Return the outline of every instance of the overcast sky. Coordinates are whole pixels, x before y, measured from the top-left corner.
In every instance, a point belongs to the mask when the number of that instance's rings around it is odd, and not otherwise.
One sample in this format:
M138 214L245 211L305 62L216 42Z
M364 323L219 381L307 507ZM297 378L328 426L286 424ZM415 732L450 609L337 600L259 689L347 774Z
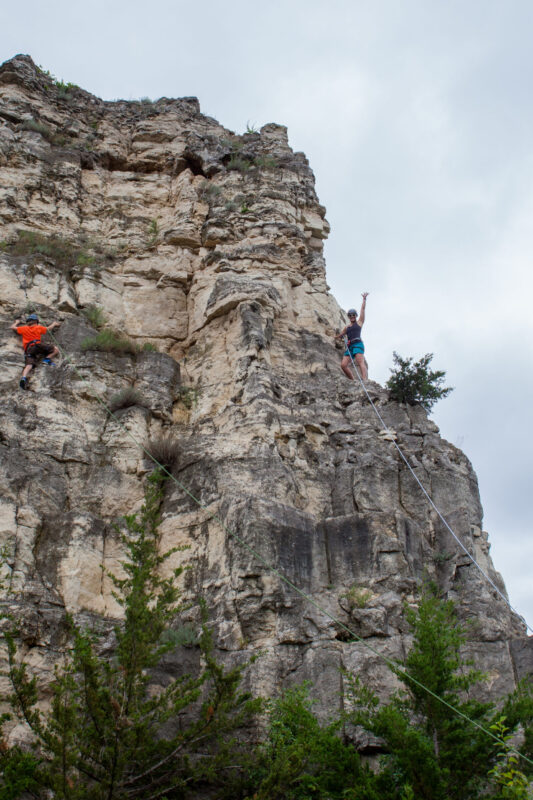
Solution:
M307 153L332 230L326 249L328 281L341 306L359 305L361 291L369 291L365 337L371 377L384 384L394 351L417 357L433 351L435 368L445 369L455 391L435 408L434 416L443 436L466 451L478 475L495 565L503 574L512 602L533 626L531 499L533 492L531 457L533 440L529 409L533 390L533 338L531 254L533 250L533 46L533 3L529 0L286 0L266 3L166 0L94 0L89 5L72 0L28 1L3 8L0 30L0 62L22 51L62 80L72 82L105 99L197 95L203 111L237 132L272 121L288 125L291 147Z

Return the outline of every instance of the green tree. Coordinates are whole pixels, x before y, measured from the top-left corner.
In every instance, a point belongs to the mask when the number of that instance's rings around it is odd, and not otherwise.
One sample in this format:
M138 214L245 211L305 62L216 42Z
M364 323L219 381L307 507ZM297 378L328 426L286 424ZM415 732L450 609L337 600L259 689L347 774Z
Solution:
M515 691L508 696L502 708L502 712L507 728L513 732L519 725L523 732L523 743L520 750L529 760L533 762L533 681L530 677L519 682ZM522 760L521 767L528 776L533 776L533 766L528 762Z
M370 800L381 800L376 777L368 767L362 766L359 755L353 747L343 742L338 733L339 723L321 724L312 710L307 687L303 685L286 691L269 705L268 728L265 742L261 744L257 752L256 765L250 776L254 800Z
M376 695L364 687L355 679L351 679L351 694L355 707L349 718L383 739L386 753L382 765L384 774L388 774L395 789L393 797L409 796L411 791L418 800L467 800L478 797L480 789L486 784L486 775L495 758L491 737L458 715L450 706L456 708L469 718L488 728L492 722L493 704L480 702L471 697L470 691L483 677L480 672L471 668L460 656L460 649L465 637L464 631L458 623L452 602L439 600L434 586L424 588L417 612L407 609L406 614L413 631L413 644L405 662L405 670L411 678L399 670L395 672L405 688L386 703L380 703ZM419 684L428 688L433 694L428 693Z
M179 569L169 578L161 577L161 567L173 551L159 554L157 534L165 475L157 470L149 479L141 514L126 517L122 538L128 554L122 579L112 575L116 598L124 610L124 622L115 626L115 645L111 656L103 654L100 634L82 629L71 620L72 648L66 665L56 668L51 707L47 713L37 709L36 679L29 676L26 664L17 662L16 635L7 633L12 691L11 702L16 714L27 722L34 734L40 760L31 776L39 788L33 790L33 797L47 797L50 789L57 800L103 800L181 798L214 782L221 790L247 758L232 736L259 708L259 703L239 690L242 668L226 670L216 661L204 609L197 639L199 671L172 680L163 688L156 688L151 677L166 656L185 638L190 641L190 628L176 629L183 608L175 582ZM12 750L12 756L22 772L22 755Z
M411 358L403 358L394 351L393 358L396 368L390 370L392 374L386 384L391 398L401 402L412 404L419 403L429 412L438 400L447 396L454 388L442 386L445 376L445 371L431 371L429 366L433 358L433 354L428 353L416 362Z

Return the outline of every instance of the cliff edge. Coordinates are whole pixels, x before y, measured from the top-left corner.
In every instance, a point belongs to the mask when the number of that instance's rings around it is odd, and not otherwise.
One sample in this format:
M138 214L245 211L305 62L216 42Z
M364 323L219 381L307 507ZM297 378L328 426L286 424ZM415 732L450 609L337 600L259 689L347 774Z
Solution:
M342 668L359 673L381 693L395 684L385 664L363 642L391 658L402 658L410 639L403 604L416 604L419 582L430 576L456 604L462 619L472 621L465 650L487 674L486 692L494 697L510 690L533 663L524 627L471 563L430 508L391 442L386 439L361 387L343 378L333 334L346 320L326 283L323 242L330 232L306 157L290 149L285 127L272 124L239 137L202 113L195 98L105 102L46 74L27 56L18 56L0 66L0 332L4 365L1 378L4 399L0 413L0 541L8 550L9 591L5 602L21 620L27 660L37 668L44 687L65 641L64 611L101 625L119 613L104 569L116 569L123 552L112 521L140 507L144 477L152 466L139 445L170 436L180 452L173 473L201 504L201 508L175 482L168 485L163 508L162 546L187 546L175 554L170 565L187 564L183 587L186 597L205 596L218 650L230 662L261 652L247 676L256 691L271 696L280 685L309 679L325 713L343 702ZM491 563L475 474L465 454L443 439L422 408L393 403L383 388L370 380L369 392L431 497L462 541L504 593L506 588ZM68 355L54 368L37 368L26 393L18 388L23 352L9 325L31 309L46 323L62 318L56 339ZM352 642L346 631L270 572L228 529L364 641ZM131 348L96 350L81 345L103 325L128 337ZM128 393L134 400L110 417L94 393L107 404ZM190 651L168 663L170 671L192 657Z

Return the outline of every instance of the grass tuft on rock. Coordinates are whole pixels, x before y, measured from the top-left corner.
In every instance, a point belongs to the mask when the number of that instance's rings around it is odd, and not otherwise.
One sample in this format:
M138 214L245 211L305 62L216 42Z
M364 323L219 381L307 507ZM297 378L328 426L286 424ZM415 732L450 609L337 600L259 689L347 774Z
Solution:
M146 402L139 391L132 387L127 387L112 396L108 404L110 411L114 413L114 412L136 406L147 408Z
M111 260L113 256L111 252L98 243L80 240L80 243L75 243L54 234L49 236L35 231L25 230L18 230L15 239L8 241L1 241L0 246L1 250L14 256L25 256L42 255L53 261L56 266L67 272L76 267L92 267L97 270L102 266L97 262Z
M99 329L103 328L105 324L105 317L102 307L91 305L86 307L83 311L84 315L94 328Z
M145 445L145 448L155 460L169 472L172 473L173 468L176 466L180 453L180 446L177 440L171 436L160 436L149 440Z
M123 354L127 353L134 354L139 351L135 343L125 336L110 329L103 329L95 337L88 337L82 341L81 346L82 351L92 351L111 352L119 354Z

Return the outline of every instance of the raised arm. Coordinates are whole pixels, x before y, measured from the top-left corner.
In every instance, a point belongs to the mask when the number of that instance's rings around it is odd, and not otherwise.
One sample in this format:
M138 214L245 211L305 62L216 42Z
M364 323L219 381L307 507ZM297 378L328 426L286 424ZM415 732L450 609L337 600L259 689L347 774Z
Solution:
M56 321L55 321L51 323L47 328L48 331L52 330L57 327L60 327L61 323Z
M16 329L20 326L21 321L19 317L10 327L12 331L13 329L16 333Z
M362 327L364 323L365 319L366 301L366 299L369 293L365 291L362 295L363 299L359 316L358 320L358 324Z

